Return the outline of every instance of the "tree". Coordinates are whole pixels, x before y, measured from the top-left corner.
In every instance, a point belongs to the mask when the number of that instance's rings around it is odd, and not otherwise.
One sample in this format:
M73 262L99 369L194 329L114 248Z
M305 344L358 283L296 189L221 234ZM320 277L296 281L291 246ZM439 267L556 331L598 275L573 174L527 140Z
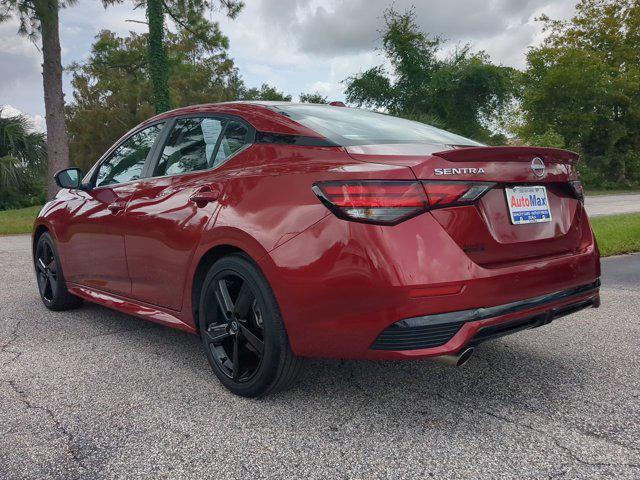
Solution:
M88 168L124 133L154 114L154 92L149 73L150 67L147 54L148 34L131 34L125 37L120 37L110 31L102 31L97 35L89 57L84 63L71 65L73 93L73 100L67 108L70 138L71 156L73 163L82 168ZM165 43L167 55L167 83L171 97L176 107L198 104L242 99L247 100L284 100L292 98L265 83L259 88L247 88L227 52L228 41L220 31L206 42L194 36L187 29L180 29L175 33L168 32Z
M75 3L75 0L0 0L0 21L4 21L14 15L18 17L20 22L19 33L28 37L35 43L40 39L43 58L43 81L47 134L48 170L48 178L47 185L48 197L52 198L58 190L53 178L55 172L69 166L69 150L64 108L64 96L62 86L62 74L61 53L59 33L59 10Z
M7 208L15 208L32 204L34 199L40 200L40 194L43 189L42 182L43 175L46 168L46 142L45 135L34 131L28 119L23 115L18 115L7 117L2 117L2 111L0 108L0 210Z
M148 73L153 87L154 103L156 114L172 109L172 99L168 81L169 77L166 46L165 15L169 17L178 27L189 32L196 39L201 42L215 44L221 34L217 23L206 20L204 16L205 12L215 10L217 6L225 10L228 17L235 18L244 6L243 2L239 0L134 0L135 8L145 6L149 33L147 37L147 56L149 69ZM123 2L125 0L102 0L105 7L109 5Z
M567 146L582 153L588 166L602 179L624 184L630 181L640 182L640 62L640 3L636 0L581 0L576 7L576 15L568 21L553 20L546 16L541 17L547 37L541 46L530 50L527 56L527 70L523 78L523 98L524 124L521 133L525 139L552 132L561 137Z
M267 84L262 84L260 88L246 88L243 86L239 89L237 97L240 100L255 101L253 100L276 101L291 101L292 96L279 91L274 87L272 87Z
M512 101L516 92L516 70L492 64L484 52L472 53L470 45L461 46L448 56L442 55L444 41L438 37L432 37L421 31L415 20L413 9L400 14L391 8L384 12L385 27L382 33L382 50L392 67L391 73L383 66L374 67L361 74L345 80L347 101L356 105L385 110L393 114L436 125L479 140L490 141L495 138L490 128Z
M146 14L149 28L148 43L148 52L149 74L152 82L155 104L156 114L171 109L171 105L170 94L168 84L168 67L166 57L164 27L164 6L162 0L147 0L146 5Z
M147 54L148 34L132 34L122 38L109 31L101 31L92 47L91 54L86 62L69 66L72 72L73 100L67 110L71 142L71 156L75 164L83 168L89 167L124 133L154 114L155 95L149 73L150 67ZM226 54L226 38L220 34L215 42L204 44L182 29L176 33L169 33L165 43L167 51L167 84L175 105L184 106L192 104L234 100L243 86L233 62Z
M299 97L300 104L301 103L324 104L328 104L329 102L328 98L317 91L312 93L301 93Z

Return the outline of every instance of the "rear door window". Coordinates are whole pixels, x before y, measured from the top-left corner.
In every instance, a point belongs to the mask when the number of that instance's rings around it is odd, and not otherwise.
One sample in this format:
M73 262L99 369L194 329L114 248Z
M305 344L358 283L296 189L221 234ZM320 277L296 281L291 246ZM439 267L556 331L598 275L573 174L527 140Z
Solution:
M213 166L217 166L236 153L246 145L250 144L249 134L249 130L246 125L236 121L229 121L227 124L221 139L213 164Z
M223 121L215 118L187 118L177 120L171 132L157 164L154 174L156 176L172 175L204 170L213 166L217 143L224 126Z

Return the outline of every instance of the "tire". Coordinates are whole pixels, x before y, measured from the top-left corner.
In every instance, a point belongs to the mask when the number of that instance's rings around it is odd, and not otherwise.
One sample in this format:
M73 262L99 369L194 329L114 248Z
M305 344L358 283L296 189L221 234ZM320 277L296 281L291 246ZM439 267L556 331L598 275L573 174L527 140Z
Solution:
M201 293L199 309L199 329L206 356L214 372L222 384L233 393L245 397L258 398L290 387L299 371L302 360L292 352L276 299L267 281L257 266L245 255L236 254L219 259L210 269L204 281Z
M45 232L38 239L34 253L34 265L38 287L41 299L44 305L49 309L53 311L62 311L72 309L77 307L82 303L81 299L73 295L68 291L62 268L55 244L49 233Z

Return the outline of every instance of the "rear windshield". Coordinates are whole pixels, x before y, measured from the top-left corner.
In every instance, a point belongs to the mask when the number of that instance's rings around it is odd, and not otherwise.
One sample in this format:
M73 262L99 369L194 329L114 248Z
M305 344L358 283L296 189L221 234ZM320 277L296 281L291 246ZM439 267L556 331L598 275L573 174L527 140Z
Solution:
M278 105L273 108L299 123L324 136L338 145L347 146L383 144L434 144L476 146L484 145L466 138L422 123L360 109L319 105Z

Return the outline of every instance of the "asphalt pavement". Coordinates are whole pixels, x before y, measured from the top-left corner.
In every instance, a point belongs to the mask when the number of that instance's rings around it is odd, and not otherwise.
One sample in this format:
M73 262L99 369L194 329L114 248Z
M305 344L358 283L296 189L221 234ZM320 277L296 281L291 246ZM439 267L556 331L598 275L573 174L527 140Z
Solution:
M588 196L585 199L585 205L589 216L594 216L611 215L627 213L640 212L640 194L634 193L632 194L604 195Z
M261 400L240 399L227 392L212 375L196 337L89 304L71 312L51 313L40 304L30 263L28 236L0 237L0 479L272 478L339 479L462 478L640 478L640 255L613 258L603 261L602 308L575 313L550 325L483 344L466 366L456 369L431 362L308 361L295 389Z

